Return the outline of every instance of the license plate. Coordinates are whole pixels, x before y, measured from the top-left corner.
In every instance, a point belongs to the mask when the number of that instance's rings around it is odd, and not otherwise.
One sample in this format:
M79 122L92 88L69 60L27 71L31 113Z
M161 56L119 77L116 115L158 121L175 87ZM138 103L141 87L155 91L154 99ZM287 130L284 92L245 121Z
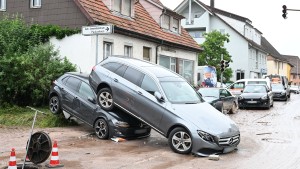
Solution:
M253 104L257 103L257 101L249 101L246 103Z
M148 130L146 129L138 129L137 131L136 129L134 133L137 134L141 134L146 132Z

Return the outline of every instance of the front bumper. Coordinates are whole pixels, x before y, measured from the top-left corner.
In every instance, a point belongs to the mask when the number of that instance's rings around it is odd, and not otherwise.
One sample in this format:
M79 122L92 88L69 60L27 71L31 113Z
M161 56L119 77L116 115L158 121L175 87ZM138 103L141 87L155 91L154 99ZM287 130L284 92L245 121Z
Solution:
M273 98L275 100L286 100L287 99L287 95L285 94L278 93L274 93Z
M119 137L129 139L141 138L150 136L151 129L152 128L148 126L138 127L127 127L129 128L122 127L118 127L114 126L110 128L109 136L110 138L115 137Z
M231 136L219 138L215 137L215 141L214 143L203 140L197 133L197 135L193 135L193 143L192 154L200 156L208 156L212 154L219 154L233 152L231 151L237 150L237 147L240 142L240 134L236 134Z
M268 107L270 106L270 102L269 99L265 100L259 99L242 99L244 100L239 100L238 103L240 108L251 107Z

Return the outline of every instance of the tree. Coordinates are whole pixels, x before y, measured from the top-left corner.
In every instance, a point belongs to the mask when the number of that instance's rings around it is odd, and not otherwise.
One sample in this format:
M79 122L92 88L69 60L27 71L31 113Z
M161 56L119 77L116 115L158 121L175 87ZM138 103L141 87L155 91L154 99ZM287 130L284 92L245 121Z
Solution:
M219 82L221 78L221 76L220 63L222 59L221 58L223 54L223 60L226 60L232 62L231 57L228 52L226 48L224 46L225 42L229 43L229 34L223 34L218 31L215 30L209 33L205 33L204 36L206 40L205 41L201 46L202 47L204 51L198 55L198 65L206 65L215 66L217 70L217 76ZM227 67L223 73L223 81L228 82L232 76L232 69Z
M75 71L75 66L68 61L67 59L59 57L59 52L55 50L51 44L45 43L51 34L43 31L50 27L35 27L26 25L22 19L18 18L9 19L5 18L0 21L0 106L6 103L10 104L14 104L22 106L31 105L41 105L47 102L51 82L64 73L70 71Z

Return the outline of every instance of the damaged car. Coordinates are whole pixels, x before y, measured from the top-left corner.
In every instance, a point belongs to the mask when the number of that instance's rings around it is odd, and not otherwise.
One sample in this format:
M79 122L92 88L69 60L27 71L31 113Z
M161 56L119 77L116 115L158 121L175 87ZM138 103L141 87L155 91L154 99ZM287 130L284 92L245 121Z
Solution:
M147 125L139 120L119 109L115 109L114 111L107 111L100 108L96 101L96 95L89 85L88 79L88 75L83 73L73 72L68 72L63 75L54 81L51 87L49 95L49 109L53 114L57 115L63 112L68 119L74 117L77 119L94 128L95 133L98 138L102 139L106 139L114 137L120 137L129 139L133 138L137 138L146 137L150 136L151 128Z
M132 58L119 56L109 56L101 62L93 67L89 77L89 81L93 89L97 95L97 102L103 109L108 111L120 108L129 114L139 119L168 139L169 146L175 152L181 154L187 154L192 153L196 155L205 156L212 154L230 152L236 149L240 141L240 133L237 125L227 116L221 113L208 103L204 101L201 97L187 81L183 77L168 69L150 62Z

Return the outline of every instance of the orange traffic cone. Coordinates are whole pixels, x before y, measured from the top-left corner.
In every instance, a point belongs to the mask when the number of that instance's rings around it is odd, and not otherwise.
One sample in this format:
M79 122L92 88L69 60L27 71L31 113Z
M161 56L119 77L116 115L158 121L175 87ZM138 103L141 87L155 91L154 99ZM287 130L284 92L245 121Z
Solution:
M16 149L12 148L9 162L8 167L8 169L17 169L16 159L15 150Z
M57 141L55 140L53 145L51 157L50 162L51 163L44 165L49 168L55 168L61 167L65 166L62 164L61 165L59 161L58 150Z

